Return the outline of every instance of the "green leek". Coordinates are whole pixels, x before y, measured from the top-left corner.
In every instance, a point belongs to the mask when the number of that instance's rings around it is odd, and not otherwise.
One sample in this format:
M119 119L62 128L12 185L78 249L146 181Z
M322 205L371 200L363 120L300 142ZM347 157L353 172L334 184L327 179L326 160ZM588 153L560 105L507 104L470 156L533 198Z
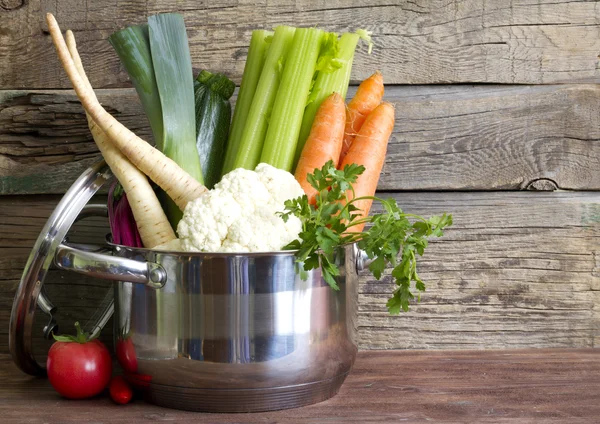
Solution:
M239 150L242 136L252 102L265 60L267 51L269 44L267 37L271 39L273 32L262 30L254 30L252 34L246 62L231 124L229 139L223 167L223 174L233 170L234 162Z
M131 80L136 90L145 113L149 121L157 148L162 150L163 128L162 110L154 73L150 49L148 29L148 25L144 25L128 27L112 34L108 40L115 50L128 73Z
M314 28L298 28L295 32L289 55L285 64L281 81L273 107L260 161L290 172L292 168L304 111L309 94L324 34L322 30Z
M196 150L196 145L194 82L190 53L184 21L182 16L178 14L161 14L149 17L149 37L155 76L162 108L164 133L162 143L164 153L176 162L186 171L199 181L203 182L199 159Z
M203 183L201 167L196 148L195 101L191 60L185 26L182 16L175 14L163 14L150 17L148 24L126 28L111 35L108 39L123 63L137 92L151 127L156 146L197 180ZM160 192L159 197L174 229L183 214L165 193Z
M150 48L156 81L162 109L163 137L161 144L163 153L174 161L183 169L198 181L203 183L203 176L196 148L196 136L194 83L191 60L187 36L183 17L178 14L160 14L148 18ZM173 202L168 202L166 209L171 224L175 227L181 218L182 213Z

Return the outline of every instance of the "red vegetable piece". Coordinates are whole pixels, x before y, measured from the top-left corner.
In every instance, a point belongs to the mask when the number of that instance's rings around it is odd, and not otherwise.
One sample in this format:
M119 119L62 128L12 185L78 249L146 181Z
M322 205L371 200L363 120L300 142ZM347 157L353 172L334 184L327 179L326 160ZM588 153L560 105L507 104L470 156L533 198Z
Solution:
M50 383L59 394L70 399L80 399L92 397L100 393L109 383L112 372L112 364L110 354L105 345L98 340L90 340L88 334L83 332L76 322L77 336L55 336L56 341L49 350L47 361L47 372Z
M143 247L141 237L126 194L125 194L121 185L116 180L109 190L108 209L109 221L112 237L114 243L132 247Z
M135 347L131 338L126 338L122 339L119 339L116 344L116 355L119 362L121 366L127 373L131 373L133 374L137 373L138 368L138 364L136 355L135 351Z
M143 389L149 387L152 380L152 376L143 374L131 373L126 373L125 376L127 381L134 387L138 389Z
M133 393L132 389L125 379L121 376L115 376L111 381L109 386L109 390L110 396L113 401L118 404L126 404L131 401Z

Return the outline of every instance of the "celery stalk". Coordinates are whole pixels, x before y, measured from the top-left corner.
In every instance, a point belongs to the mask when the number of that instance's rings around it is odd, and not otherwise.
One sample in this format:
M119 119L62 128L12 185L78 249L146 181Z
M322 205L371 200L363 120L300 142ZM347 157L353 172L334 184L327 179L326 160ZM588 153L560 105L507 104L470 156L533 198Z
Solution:
M295 32L289 55L286 61L281 81L273 107L273 111L270 119L262 153L260 161L290 172L292 168L304 110L306 106L324 34L322 30L314 28L298 28Z
M254 30L252 34L246 62L234 111L223 167L223 174L233 170L234 162L240 146L242 136L252 102L265 60L267 49L269 44L266 39L267 36L272 36L273 32L262 30Z
M235 155L235 159L231 169L224 169L224 174L229 170L239 168L254 169L259 162L267 130L270 115L279 92L280 81L282 77L282 69L287 69L285 65L287 58L287 53L291 46L296 28L285 26L278 26L275 30L273 38L267 52L265 61L251 104L242 134L238 151Z
M299 159L302 150L309 135L314 118L318 109L323 101L330 95L335 92L341 94L342 98L346 97L355 50L360 37L355 33L344 33L339 40L338 45L339 49L334 60L341 65L339 68L334 70L319 70L304 113L294 160L294 169Z

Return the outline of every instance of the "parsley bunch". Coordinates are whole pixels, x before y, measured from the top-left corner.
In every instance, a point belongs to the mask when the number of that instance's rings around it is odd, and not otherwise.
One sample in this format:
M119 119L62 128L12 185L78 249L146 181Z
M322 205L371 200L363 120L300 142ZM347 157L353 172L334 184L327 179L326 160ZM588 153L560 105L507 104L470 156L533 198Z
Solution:
M348 202L346 194L349 190L354 193L352 185L364 171L364 167L356 164L346 165L343 170L337 170L331 160L308 176L308 181L318 192L315 205L310 205L306 195L285 202L285 210L279 214L285 222L293 215L302 221L302 229L298 238L283 248L298 250L297 259L305 271L321 267L323 277L332 288L339 289L335 279L340 273L339 267L335 262L334 254L338 247L357 242L360 249L364 250L372 261L368 268L375 278L380 279L387 265L391 265L396 288L387 303L388 311L393 314L408 310L410 300L414 298L410 283L415 282L415 288L420 292L425 291L425 285L417 273L416 264L417 255L422 256L428 244L428 237L442 237L444 228L452 224L452 216L445 214L427 219L416 215L404 213L393 198L383 199L374 196L354 198ZM370 199L380 202L385 211L362 219L354 202L365 199ZM370 223L370 227L361 232L353 232L352 227L363 223Z

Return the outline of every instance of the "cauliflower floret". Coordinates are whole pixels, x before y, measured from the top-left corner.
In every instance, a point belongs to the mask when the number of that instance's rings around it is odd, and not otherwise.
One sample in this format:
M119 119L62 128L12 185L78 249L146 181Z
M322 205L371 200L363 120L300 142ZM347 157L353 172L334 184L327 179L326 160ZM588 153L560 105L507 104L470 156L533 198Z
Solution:
M223 177L220 182L215 185L215 189L228 193L235 196L235 200L242 206L265 203L270 201L272 196L270 192L259 177L255 171L239 168L230 172Z
M298 182L292 174L278 169L265 163L260 163L256 168L255 172L260 180L271 194L272 198L275 203L283 205L286 200L296 198L303 195L304 191ZM278 211L284 211L282 209Z
M186 206L183 217L179 223L177 228L182 248L186 251L219 251L223 240L227 237L230 226L238 220L243 219L242 207L235 199L231 192L215 189L207 192Z
M227 252L254 252L277 251L298 237L302 225L298 218L290 217L286 223L276 213L284 210L284 201L303 195L303 190L292 174L275 168L266 164L258 164L256 171L237 169L229 173L211 190L187 205L183 217L178 226L178 232L182 249L186 251Z

